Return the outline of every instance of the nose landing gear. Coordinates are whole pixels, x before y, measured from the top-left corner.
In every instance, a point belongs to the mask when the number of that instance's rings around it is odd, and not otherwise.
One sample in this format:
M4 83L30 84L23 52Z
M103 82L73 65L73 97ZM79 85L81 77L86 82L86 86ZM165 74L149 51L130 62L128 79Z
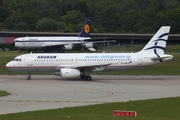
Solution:
M31 72L28 72L28 75L27 80L31 80Z

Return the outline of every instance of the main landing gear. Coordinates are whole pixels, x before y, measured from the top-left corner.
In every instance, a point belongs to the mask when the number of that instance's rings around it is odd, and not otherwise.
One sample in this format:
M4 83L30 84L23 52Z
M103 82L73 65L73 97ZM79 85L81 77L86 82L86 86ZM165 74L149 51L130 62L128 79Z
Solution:
M31 72L28 72L28 75L27 80L31 80Z
M81 68L80 70L81 74L80 77L82 80L86 79L84 80L91 81L92 79L92 78L89 74L88 70L86 70L83 68Z
M86 75L84 74L80 76L82 80L86 79L87 81L91 81L92 79L93 78L89 75Z

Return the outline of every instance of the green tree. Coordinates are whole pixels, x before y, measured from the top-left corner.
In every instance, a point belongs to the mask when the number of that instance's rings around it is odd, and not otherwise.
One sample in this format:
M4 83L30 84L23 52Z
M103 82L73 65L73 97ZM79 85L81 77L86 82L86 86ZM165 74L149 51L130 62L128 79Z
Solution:
M58 27L57 24L58 26L57 22L50 18L45 18L41 19L37 24L36 29L38 31L57 31Z
M3 5L2 1L0 1L0 7L1 5L0 10L0 22L4 22L4 21L10 14L10 12L6 5Z
M65 22L66 24L65 30L63 31L68 32L79 32L80 31L85 20L85 18L84 14L79 11L73 10L72 11L68 11L66 15L65 13L65 15L61 17L61 20Z
M47 0L27 0L27 4L26 2L28 11L32 12L33 13L42 18L44 18L48 16L49 10L50 5L49 4Z
M96 32L109 32L114 33L112 32L125 33L153 33L162 25L166 25L168 24L172 26L171 32L175 33L179 33L179 28L178 30L179 24L178 11L174 10L180 8L180 0L112 0L114 1L106 0L88 0L90 1L84 0L0 0L0 28L3 29L15 30L32 31L36 30L37 24L39 24L39 20L41 20L44 18L50 18L57 23L58 28L57 29L58 31L67 32L79 32L86 17L92 17L91 31ZM21 28L26 25L26 29Z
M132 33L137 32L138 27L137 24L141 18L140 14L141 10L140 10L138 5L135 0L123 0L121 4L121 11L122 19L121 24L122 24L121 28L123 32L130 32Z
M29 30L29 25L26 23L21 22L17 24L14 28L14 30L23 31L29 31L30 29Z
M5 25L7 29L13 30L13 29L19 21L18 20L20 19L18 19L21 15L21 11L17 10L15 11L13 11L10 16L5 19L4 24Z
M25 23L29 26L29 30L32 30L30 31L35 30L37 21L38 21L39 17L33 13L31 12L24 12L20 17L19 15L18 23Z
M171 26L171 33L180 33L180 21L179 23L180 17L180 8L176 8L171 10L170 10L165 13L160 13L156 16L156 20L154 22L154 27L159 28L161 26L167 26L167 25Z
M62 2L62 6L61 10L63 15L64 15L69 11L70 11L74 10L79 11L85 15L87 17L91 16L89 15L89 11L87 6L86 1L78 0L63 0Z
M100 32L105 32L100 30L103 30L103 27L106 31L107 32L120 32L121 28L122 18L121 14L119 13L117 8L114 6L110 6L112 5L108 6L103 10L104 11L99 12L98 16L97 20L98 18L99 23L97 27L96 28L97 31Z

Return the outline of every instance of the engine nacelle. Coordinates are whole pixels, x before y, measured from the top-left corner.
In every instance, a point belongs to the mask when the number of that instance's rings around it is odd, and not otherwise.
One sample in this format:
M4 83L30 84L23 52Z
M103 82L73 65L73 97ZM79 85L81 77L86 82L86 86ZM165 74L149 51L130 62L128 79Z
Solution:
M74 47L71 45L65 45L62 47L66 50L70 50Z
M73 78L80 77L80 71L78 69L74 69L64 68L60 70L60 76L63 78Z
M89 48L93 48L93 43L91 42L84 44L84 47Z

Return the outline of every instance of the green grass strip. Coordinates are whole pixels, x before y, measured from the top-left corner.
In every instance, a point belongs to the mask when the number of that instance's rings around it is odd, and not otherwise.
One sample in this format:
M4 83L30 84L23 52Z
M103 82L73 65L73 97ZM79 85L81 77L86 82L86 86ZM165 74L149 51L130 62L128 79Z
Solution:
M12 114L0 115L0 120L133 120L178 120L180 119L180 115L179 113L180 109L179 105L180 97L176 97L172 98L154 99L149 100L149 99L145 100L135 101L122 102L114 103L91 105L79 107L74 107L57 109L47 110L28 112L21 112ZM123 110L136 111L138 115L134 118L130 117L114 117L113 115L113 111L115 110Z
M0 97L3 96L9 95L9 93L5 91L0 90Z

